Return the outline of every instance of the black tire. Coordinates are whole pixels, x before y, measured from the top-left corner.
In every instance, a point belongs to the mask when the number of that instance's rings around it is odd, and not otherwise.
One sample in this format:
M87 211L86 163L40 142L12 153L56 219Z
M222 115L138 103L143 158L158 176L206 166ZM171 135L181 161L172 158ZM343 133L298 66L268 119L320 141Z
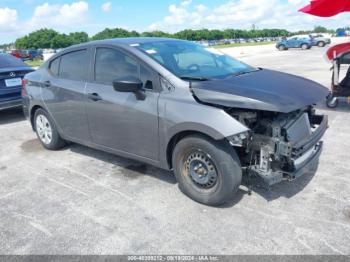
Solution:
M328 108L335 108L337 107L339 103L339 99L338 98L333 96L334 95L330 95L327 99L326 104Z
M283 51L287 50L286 47L287 46L282 45L281 44L278 48L279 51Z
M306 44L303 44L300 46L302 50L305 50L310 49L310 46Z
M215 206L221 205L234 197L237 192L242 180L242 170L240 161L234 149L225 141L216 141L200 135L193 135L182 139L176 146L173 153L172 160L175 175L181 191L190 198L198 202L206 205ZM216 174L215 183L212 179L206 184L197 182L190 173L190 168L194 161L203 161L205 166L204 170L214 170ZM204 180L208 178L209 172L205 172ZM204 159L198 156L204 156Z
M317 45L318 47L322 47L326 46L326 43L322 41L318 42Z
M43 109L38 109L35 111L34 120L34 127L38 138L41 143L46 149L51 150L58 150L62 148L66 145L66 143L60 136L57 130L56 126L54 122L48 113ZM43 138L41 137L39 133L40 127L37 126L37 121L41 116L45 117L48 121L48 123L51 129L51 137L50 142L45 143Z

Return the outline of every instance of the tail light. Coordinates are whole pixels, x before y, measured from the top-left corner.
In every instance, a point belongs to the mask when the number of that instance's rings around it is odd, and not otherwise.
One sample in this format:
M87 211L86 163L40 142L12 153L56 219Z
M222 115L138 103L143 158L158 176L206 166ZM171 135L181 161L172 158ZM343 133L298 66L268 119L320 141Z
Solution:
M22 79L21 84L22 82L22 86L21 93L22 97L26 97L28 95L26 90L26 86L28 82L28 80L24 79Z

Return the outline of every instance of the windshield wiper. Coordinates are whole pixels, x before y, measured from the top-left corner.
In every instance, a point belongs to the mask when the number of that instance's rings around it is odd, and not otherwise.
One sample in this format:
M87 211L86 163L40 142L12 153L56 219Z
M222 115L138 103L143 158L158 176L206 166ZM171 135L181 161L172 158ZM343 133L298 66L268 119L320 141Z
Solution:
M185 76L180 76L180 79L185 80L201 81L208 81L212 79L204 77L197 76L199 77L195 76L189 76L183 75Z
M259 71L262 69L259 69L255 70L247 71L243 71L233 74L233 76L237 77L235 76L239 76L252 73L255 72Z

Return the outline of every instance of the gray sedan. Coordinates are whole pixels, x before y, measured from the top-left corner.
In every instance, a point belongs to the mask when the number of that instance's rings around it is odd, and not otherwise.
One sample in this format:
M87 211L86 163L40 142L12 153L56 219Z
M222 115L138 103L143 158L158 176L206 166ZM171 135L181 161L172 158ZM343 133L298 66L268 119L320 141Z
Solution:
M312 105L328 96L328 90L315 82L291 75L265 69L251 67L213 49L185 41L161 38L129 38L92 42L67 48L51 58L35 72L26 75L23 90L24 111L43 146L50 150L60 149L69 141L137 160L162 168L174 171L180 190L196 201L209 205L220 205L233 198L242 182L242 176L258 176L269 185L296 178L316 170L322 147L321 139L328 126L327 117L316 113Z

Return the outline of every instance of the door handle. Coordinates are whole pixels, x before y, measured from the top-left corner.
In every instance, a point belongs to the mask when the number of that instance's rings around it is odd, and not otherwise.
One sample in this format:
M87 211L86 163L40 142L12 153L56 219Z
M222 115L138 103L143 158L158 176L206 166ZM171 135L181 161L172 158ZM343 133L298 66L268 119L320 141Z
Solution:
M89 93L88 96L89 99L96 102L97 101L98 101L102 100L102 96L101 98L97 93Z
M50 87L51 86L51 82L49 81L44 81L43 84L44 87Z

